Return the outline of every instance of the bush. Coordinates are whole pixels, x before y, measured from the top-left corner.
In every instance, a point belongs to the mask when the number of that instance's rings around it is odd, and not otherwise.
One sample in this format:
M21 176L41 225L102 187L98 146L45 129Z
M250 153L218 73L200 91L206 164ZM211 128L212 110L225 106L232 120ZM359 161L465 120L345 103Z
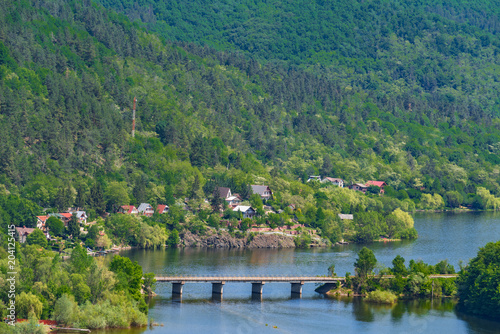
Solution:
M56 301L54 309L54 319L59 323L63 324L67 326L73 326L77 324L79 317L79 309L77 304L75 301L73 296L65 293Z
M42 231L36 228L33 232L26 237L26 243L30 245L38 245L44 248L46 248L48 244L47 238L46 237Z
M498 287L498 283L500 275L500 241L495 243L491 242L484 247L480 249L476 257L471 260L467 266L460 271L458 280L457 280L459 296L459 305L461 309L470 313L497 319L500 317L500 291Z
M295 237L294 239L295 245L297 248L308 248L312 241L312 239L308 234L304 233L299 237Z
M418 233L415 228L408 228L410 229L406 229L398 233L397 236L402 239L415 239L418 237Z
M385 304L392 304L396 302L397 300L397 296L391 292L387 291L376 290L368 293L367 297L365 299L366 301L374 303Z

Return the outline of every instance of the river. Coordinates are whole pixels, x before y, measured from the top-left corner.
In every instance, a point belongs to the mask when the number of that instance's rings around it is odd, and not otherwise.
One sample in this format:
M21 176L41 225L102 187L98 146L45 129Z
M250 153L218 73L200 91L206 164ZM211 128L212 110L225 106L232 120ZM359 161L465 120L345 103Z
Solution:
M365 303L360 298L332 298L314 293L315 284L304 284L302 299L290 298L290 284L280 283L264 284L262 300L253 300L251 296L251 285L243 283L226 283L222 301L211 300L211 283L186 283L181 301L171 299L171 284L157 283L157 295L151 302L150 317L163 326L152 329L109 331L99 333L230 333L322 333L330 332L359 333L499 333L500 323L455 313L453 300L443 299L398 302L395 306L382 306ZM120 254L139 262L145 272L154 272L159 275L264 275L288 276L325 275L330 264L335 264L336 272L341 277L347 272L354 272L353 265L361 245L345 245L327 249L284 249L232 250L192 249L160 250L153 251L137 250L124 251ZM418 240L386 243L375 243L366 245L373 250L379 263L378 269L391 265L392 259L397 255L404 256L407 266L410 259L419 260L432 264L447 259L458 272L460 260L465 264L488 242L500 240L500 214L489 212L479 213L415 213L414 220L419 236Z

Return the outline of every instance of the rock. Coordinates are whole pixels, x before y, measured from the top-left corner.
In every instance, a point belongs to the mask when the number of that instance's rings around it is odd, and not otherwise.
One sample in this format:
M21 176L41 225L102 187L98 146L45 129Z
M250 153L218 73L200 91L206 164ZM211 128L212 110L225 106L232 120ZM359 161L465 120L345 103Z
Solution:
M295 247L294 237L278 234L258 234L253 237L251 241L248 241L248 236L244 238L238 238L231 236L227 231L221 231L209 230L206 235L196 235L188 231L181 234L181 245L185 247L223 248L291 248Z

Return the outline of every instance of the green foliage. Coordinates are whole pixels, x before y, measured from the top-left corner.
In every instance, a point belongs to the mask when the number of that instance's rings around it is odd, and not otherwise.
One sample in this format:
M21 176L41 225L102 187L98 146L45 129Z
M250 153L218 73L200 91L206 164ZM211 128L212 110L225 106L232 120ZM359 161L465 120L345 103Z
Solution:
M54 308L54 318L57 322L67 326L72 326L78 322L79 314L79 310L78 305L75 301L73 295L64 294L56 301Z
M30 292L26 293L23 291L17 296L16 301L16 305L17 317L27 319L31 311L34 313L35 317L39 319L42 313L43 304L38 297Z
M89 267L93 260L91 256L87 255L87 251L78 243L76 243L76 244L72 251L70 260L72 271L75 273L82 273L87 271Z
M397 300L398 297L393 293L389 291L387 291L376 290L368 293L366 297L365 296L365 301L373 303L382 304L394 304Z
M143 279L142 280L143 275L141 266L137 262L133 262L128 258L115 255L109 266L110 270L116 273L117 278L117 282L114 288L119 291L125 291L129 293L134 299L139 300L140 298L140 291L142 287Z
M124 182L119 182L113 181L108 184L104 197L107 202L107 207L114 211L118 210L119 207L123 205L127 205L131 202L127 190L127 184Z
M407 274L407 269L405 265L404 266L405 259L399 255L395 257L392 262L393 267L392 270L391 270L394 275L406 276Z
M492 242L479 249L477 256L472 259L460 272L457 282L458 288L459 304L462 309L469 313L494 318L500 317L500 307L498 302L499 296L498 283L500 280L500 242L492 243Z
M154 273L147 273L145 274L144 275L144 280L143 285L144 291L146 291L150 297L152 295L156 286L156 282L155 275Z
M46 226L47 226L51 235L56 236L63 236L65 231L65 227L63 222L55 217L52 216L48 218L46 222Z
M47 328L38 324L38 320L34 312L29 313L28 321L26 322L20 323L16 323L11 333L16 334L46 334L50 331Z
M42 231L36 228L33 232L26 237L26 243L30 245L37 245L46 248L48 244L47 238L46 237Z
M369 248L363 247L358 254L358 258L354 264L357 276L361 278L366 278L370 274L371 274L377 262L376 258L374 254Z
M78 239L80 235L80 225L77 218L76 219L76 214L73 214L68 224L67 232L69 236L71 236L74 240L78 240Z
M170 235L168 238L167 243L168 247L172 248L176 248L180 242L179 232L178 231L174 229L175 230L171 231Z
M312 240L311 236L307 233L302 233L299 237L295 237L294 240L295 246L298 248L309 248L310 244L311 244Z
M335 266L333 263L328 269L328 275L334 277L336 276L335 270Z

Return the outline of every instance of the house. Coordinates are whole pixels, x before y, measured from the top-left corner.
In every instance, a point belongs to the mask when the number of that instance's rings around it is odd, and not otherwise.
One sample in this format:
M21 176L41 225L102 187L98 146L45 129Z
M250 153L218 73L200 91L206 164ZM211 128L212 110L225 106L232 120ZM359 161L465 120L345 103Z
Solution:
M377 186L380 188L380 193L383 194L384 194L384 186L388 185L383 181L373 181L371 180L366 182L366 186L368 187L372 185Z
M138 213L141 215L149 217L153 216L154 212L154 210L152 206L148 203L141 203L137 209Z
M82 224L86 225L87 224L87 220L88 218L85 211L76 211L75 213L78 221L81 225Z
M264 205L263 208L265 215L267 215L271 213L275 213L275 212L272 207L273 206L270 206ZM278 213L280 213L279 211L283 211L278 209Z
M238 211L242 212L243 216L243 218L251 218L255 216L256 212L252 207L248 206L238 206L234 208L233 211L238 212Z
M321 181L321 176L316 176L312 175L308 178L307 182L314 181Z
M225 198L225 200L227 203L229 207L233 207L233 208L241 204L241 197L240 199L239 195L236 194L227 198Z
M342 188L344 187L344 181L342 179L338 178L325 177L321 182L323 183L330 182L330 183L339 187Z
M37 222L36 227L41 230L44 231L47 229L46 222L50 216L48 215L44 216L36 216L37 218Z
M71 219L72 218L72 214L68 212L63 212L65 213L60 213L58 214L62 217L61 219L64 223L66 227L67 225Z
M272 198L272 192L270 188L268 186L264 185L251 185L252 193L260 195L262 200L266 200L266 201Z
M16 226L16 230L18 234L18 239L20 243L25 243L26 241L26 237L30 234L35 230L35 228L17 227Z
M338 217L342 220L353 220L353 214L338 214Z
M119 208L118 213L129 214L138 214L138 211L136 207L131 205L124 205Z
M218 187L218 189L220 197L225 199L228 198L232 196L230 188L224 187Z
M350 189L363 192L364 193L366 193L368 187L365 185L360 183L356 183L349 186L349 190Z
M49 213L48 215L49 217L52 216L62 221L66 227L71 219L72 215L71 213Z
M158 205L157 208L157 212L160 214L168 213L169 209L169 206L167 205Z

